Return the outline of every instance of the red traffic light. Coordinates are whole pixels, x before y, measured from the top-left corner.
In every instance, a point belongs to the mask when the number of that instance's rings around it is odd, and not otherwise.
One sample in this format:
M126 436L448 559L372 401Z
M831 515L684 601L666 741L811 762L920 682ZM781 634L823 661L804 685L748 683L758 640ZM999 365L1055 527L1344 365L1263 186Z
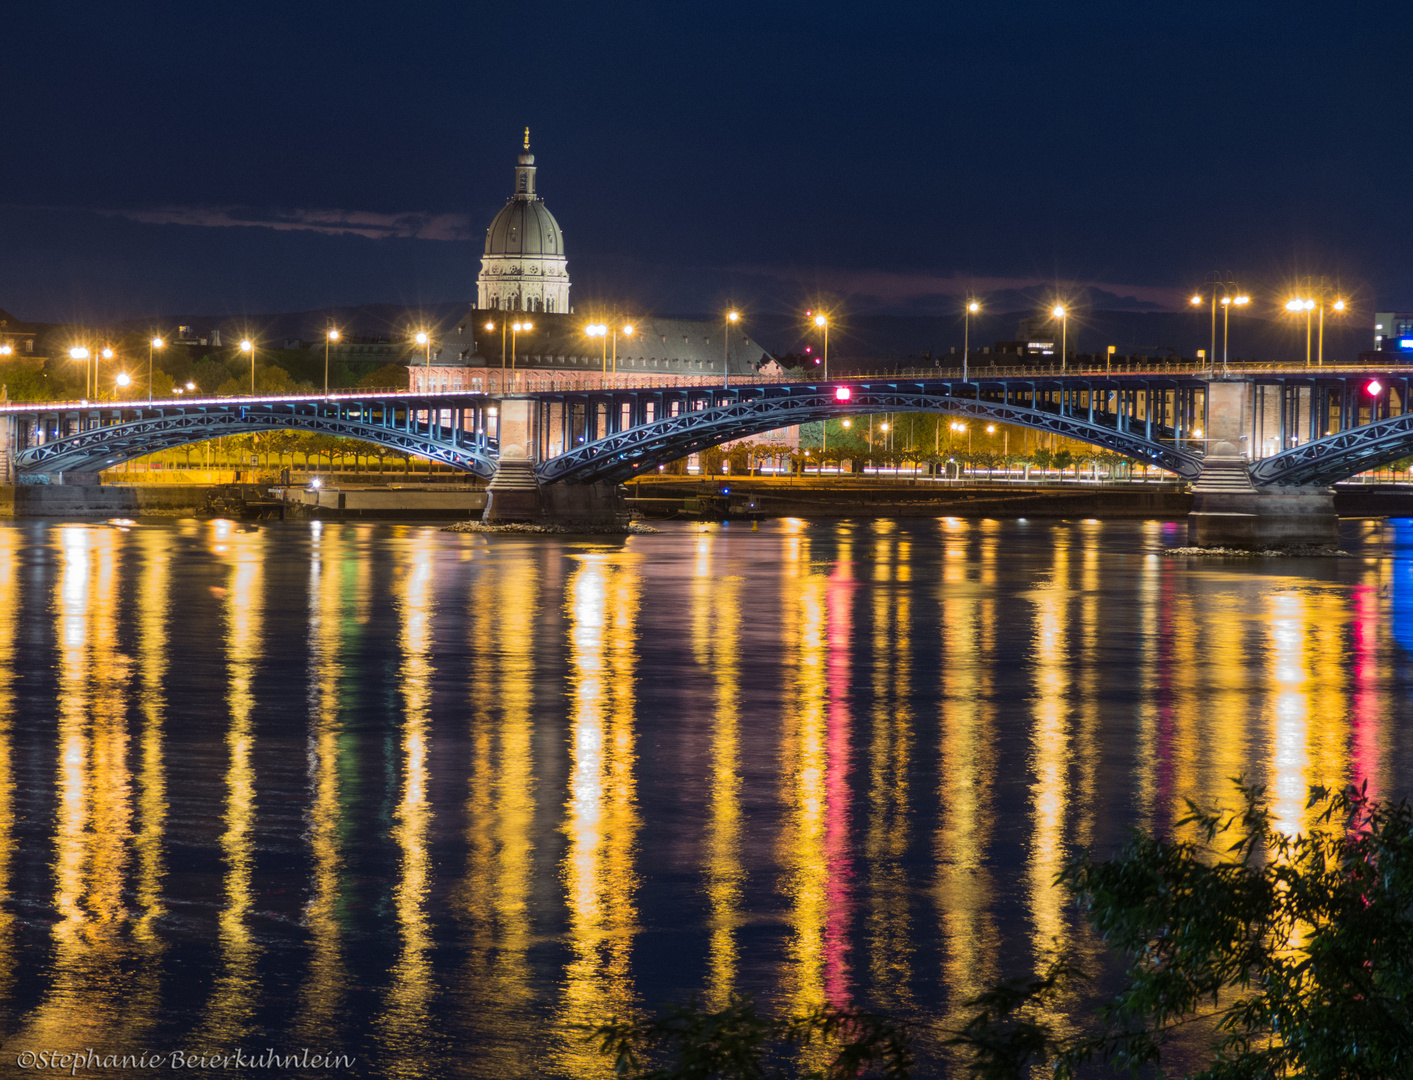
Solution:
M852 389L846 386L842 386L835 389L835 400L840 403L847 402L852 399Z
M1365 390L1370 396L1377 397L1382 391L1383 387L1379 380L1375 379L1371 379L1365 386Z

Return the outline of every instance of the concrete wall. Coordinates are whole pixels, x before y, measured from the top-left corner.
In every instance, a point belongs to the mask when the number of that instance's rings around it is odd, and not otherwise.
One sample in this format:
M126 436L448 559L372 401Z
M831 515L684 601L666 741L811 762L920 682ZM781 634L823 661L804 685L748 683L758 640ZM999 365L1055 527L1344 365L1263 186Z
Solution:
M158 485L148 486L122 485L83 486L26 484L7 488L9 513L16 517L98 518L116 516L133 516L156 511L194 511L205 504L207 487L192 485ZM4 512L6 500L0 499L0 512Z

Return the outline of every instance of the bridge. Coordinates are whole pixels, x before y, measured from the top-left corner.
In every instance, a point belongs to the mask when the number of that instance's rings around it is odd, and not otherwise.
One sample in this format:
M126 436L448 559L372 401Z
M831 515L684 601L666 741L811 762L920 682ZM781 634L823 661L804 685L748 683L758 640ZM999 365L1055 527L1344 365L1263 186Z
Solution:
M932 412L1029 428L1089 443L1167 470L1193 483L1199 518L1205 512L1214 537L1225 527L1248 528L1237 518L1298 518L1308 534L1313 506L1326 534L1333 514L1327 485L1413 453L1412 370L1348 368L1269 368L1208 372L1178 367L1127 372L1012 369L931 375L851 378L824 382L745 382L717 388L671 380L633 385L540 380L533 391L502 393L353 392L314 396L93 403L37 403L0 406L0 444L9 481L69 482L147 454L224 435L297 429L356 438L422 457L486 478L531 467L538 485L616 484L707 447L796 424L879 413Z

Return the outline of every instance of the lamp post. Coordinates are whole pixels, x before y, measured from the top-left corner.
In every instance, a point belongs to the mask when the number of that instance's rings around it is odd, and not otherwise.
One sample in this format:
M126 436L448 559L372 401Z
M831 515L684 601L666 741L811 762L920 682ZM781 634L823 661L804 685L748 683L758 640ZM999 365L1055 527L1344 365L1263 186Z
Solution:
M969 301L966 306L964 320L963 382L968 381L969 337L969 320L972 315L979 313L980 307L979 303L975 301Z
M823 334L823 373L824 381L828 381L829 377L828 372L828 336L829 320L825 314L821 313L814 316L814 322L815 326L821 329Z
M424 392L430 388L430 352L431 338L428 332L424 330L416 332L414 339L415 343L423 347L425 356Z
M153 396L153 381L154 351L163 348L165 343L162 337L158 336L153 336L149 342L148 389L148 401L152 400Z
M617 338L620 328L616 326L613 330L612 365L613 380L616 385L617 366L616 368L616 350ZM631 324L624 324L621 328L621 330L625 337L631 337L634 332L634 326Z
M69 351L70 359L84 361L85 365L85 377L84 398L87 399L89 395L89 391L90 371L89 367L90 353L89 349L83 346L73 346Z
M99 396L100 392L100 359L112 359L115 355L114 350L110 347L105 347L94 357L93 366L93 395L96 400Z
M513 375L516 365L516 338L519 332L530 332L533 328L533 323L527 320L525 321L518 321L511 324L511 370Z
M251 360L251 396L255 396L255 372L256 352L253 340L245 339L238 344L241 351L249 351Z
M1067 352L1067 310L1061 305L1056 305L1052 311L1052 316L1060 321L1062 326L1061 359L1061 373L1066 372Z
M125 372L120 372L115 378L115 400L121 391L126 388L131 384L131 377Z
M585 329L585 335L591 338L596 337L601 338L601 377L606 379L608 371L607 346L607 340L608 328L606 324L589 324Z
M1301 312L1305 312L1306 324L1306 349L1305 366L1310 367L1311 351L1311 313L1315 307L1315 302L1309 299L1293 298L1284 305L1287 311L1297 314Z
M1228 372L1229 319L1232 306L1242 307L1250 303L1250 297L1244 294L1233 297L1223 295L1221 302L1223 309L1223 372L1225 376Z
M329 328L326 332L326 338L324 384L324 392L327 397L329 391L329 382L330 350L331 344L340 340L340 331L335 328Z
M724 332L723 375L723 389L729 389L729 344L732 327L738 322L740 317L738 311L732 310L726 316Z

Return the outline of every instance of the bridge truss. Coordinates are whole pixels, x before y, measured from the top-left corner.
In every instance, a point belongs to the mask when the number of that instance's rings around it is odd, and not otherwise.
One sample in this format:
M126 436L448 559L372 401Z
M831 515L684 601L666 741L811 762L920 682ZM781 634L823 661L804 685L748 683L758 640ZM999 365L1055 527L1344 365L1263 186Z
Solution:
M20 411L19 436L12 460L19 474L95 472L150 453L226 435L298 430L355 438L430 459L489 479L496 469L496 442L487 436L488 411L494 404L481 395L448 401L449 396L396 394L365 397L240 399L219 399L167 405L39 407Z
M1200 427L1205 383L1197 378L1060 377L991 379L855 380L837 383L756 385L743 387L665 391L551 393L539 395L542 409L560 408L559 427L576 443L567 451L547 458L536 469L543 482L618 482L710 446L791 425L876 413L934 412L1022 426L1090 443L1151 463L1193 480L1201 471L1201 444L1193 433Z

